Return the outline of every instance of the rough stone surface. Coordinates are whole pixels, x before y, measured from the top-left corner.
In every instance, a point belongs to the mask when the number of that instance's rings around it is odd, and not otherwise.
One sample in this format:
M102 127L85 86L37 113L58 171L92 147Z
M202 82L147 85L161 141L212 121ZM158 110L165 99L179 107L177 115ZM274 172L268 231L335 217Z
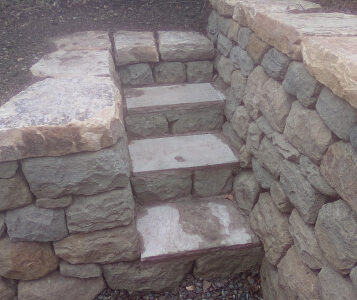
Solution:
M350 143L338 142L330 146L321 163L320 170L322 174L331 187L333 187L344 200L348 202L352 209L357 213L357 187L356 183L357 173L357 151L355 153Z
M261 64L264 68L267 74L271 77L277 80L283 80L285 74L290 62L290 58L284 54L280 52L274 48L271 48L264 56L262 60Z
M33 204L25 207L12 210L6 212L5 219L7 230L10 240L14 242L19 241L36 241L43 242L60 240L67 236L68 232L66 224L65 214L63 209L52 209L38 208Z
M126 140L123 138L114 146L95 152L91 152L74 154L58 157L45 157L22 160L22 168L26 178L30 185L31 191L39 198L45 197L54 198L67 194L89 195L120 187L126 187L129 180L129 157Z
M128 225L132 222L134 215L134 201L131 190L130 185L125 189L119 190L115 190L91 196L75 196L73 204L66 209L67 226L70 233L81 232L87 232L111 228Z
M211 60L214 56L215 53L213 43L200 33L194 32L160 31L158 33L158 42L159 50L162 60L167 61L180 61Z
M2 237L6 230L5 219L5 218L4 214L0 213L0 238Z
M235 70L232 74L231 79L231 87L233 94L235 98L241 101L244 95L245 88L247 84L247 80L245 76L243 76L241 72L239 70Z
M245 107L246 106L238 106L233 115L231 120L231 124L233 128L239 137L245 140L247 136L248 128L251 121L251 120Z
M101 267L95 264L81 264L73 265L68 263L64 261L60 261L60 272L62 276L81 278L91 278L100 277L102 273Z
M226 18L219 15L218 14L217 21L218 27L218 31L226 36L228 36L229 29L231 25L233 22L231 18Z
M249 214L253 208L257 200L259 195L260 189L259 185L252 171L242 171L235 177L233 185L234 198L240 208L245 212Z
M267 136L272 139L272 144L274 145L276 150L286 159L292 161L297 162L299 161L300 153L286 140L285 136L277 132L273 132Z
M16 285L14 281L5 279L6 278L0 278L0 299L5 300L15 300L17 299L16 294Z
M237 0L210 0L210 2L213 8L218 11L219 14L223 16L232 17L234 10L234 8L237 2Z
M224 137L228 140L230 144L235 150L240 150L243 145L243 140L237 135L229 122L227 122L223 124L222 129L222 133ZM239 156L241 162L241 156Z
M177 62L165 62L155 65L154 70L154 76L157 84L165 84L182 83L186 81L186 73L185 66L183 63Z
M348 300L357 298L357 292L354 288L350 280L341 276L341 275L328 266L324 266L318 275L319 287L320 287L321 295L322 299L327 300L331 299L335 299Z
M310 225L306 224L300 216L296 209L294 209L290 216L289 221L289 230L294 240L294 244L296 249L304 263L311 269L321 269L326 261L323 256L322 252L317 242L315 234L314 227Z
M281 171L280 182L283 189L288 197L290 201L293 205L298 211L305 222L312 224L314 224L320 209L327 199L327 197L321 194L314 189L307 179L302 175L298 165L286 160L281 163Z
M198 61L194 62L190 62L186 63L186 65L187 81L190 83L195 83L210 82L212 78L213 74L213 63L210 61Z
M154 291L171 290L176 288L182 280L186 274L190 272L193 264L192 260L183 260L179 260L160 262L139 262L141 261L126 263L128 262L122 262L114 264L108 264L103 266L103 270L104 276L110 288L115 289L124 289L130 291Z
M230 57L232 61L235 68L240 69L241 73L245 76L249 76L254 67L254 62L251 57L250 57L246 51L237 46L236 46L232 48L230 55Z
M32 201L32 196L29 189L25 179L18 172L15 176L9 179L0 179L0 211L3 211L16 208L30 204Z
M123 133L123 125L121 121L121 99L119 91L110 78L85 76L85 78L71 78L55 79L49 78L36 83L12 98L0 108L0 161L15 160L29 157L50 156L58 156L76 152L89 151L95 151L115 144Z
M120 68L119 73L121 81L125 86L141 86L150 85L154 84L154 80L153 78L152 71L149 64L144 63L140 63L138 64L129 65L121 67Z
M62 50L70 51L77 50L109 50L111 47L111 45L109 37L108 32L104 31L85 31L83 32L76 32L53 40L53 44L55 45L57 49Z
M357 291L357 267L356 267L352 268L352 269L349 276L350 276L350 278L354 286L356 291Z
M321 209L318 216L315 227L315 231L318 242L324 255L331 265L342 274L348 274L357 260L357 244L355 238L357 234L357 216L355 212L351 210L347 203L342 200L339 200L332 203L325 204Z
M119 66L128 64L148 62L159 62L159 55L157 51L153 32L143 32L123 31L119 31L113 34L114 42L114 51L116 62Z
M18 164L17 161L8 161L10 162L6 162L0 163L0 178L5 179L7 179L12 177L15 175L18 168Z
M67 196L65 196L60 198L54 199L46 198L42 198L36 199L36 206L40 208L54 209L57 208L63 208L67 207L72 204L72 200L73 200L71 195Z
M213 168L215 169L198 170L193 172L193 193L201 197L207 197L216 195L220 195L232 191L232 168Z
M356 153L357 153L357 125L353 127L352 128L350 132L350 142L352 146Z
M247 145L243 145L239 150L238 155L240 159L239 162L239 166L242 168L251 168L251 165L252 155L247 151L246 146Z
M58 267L58 259L52 249L51 245L46 243L26 242L12 242L7 238L5 237L0 240L0 275L6 278L21 280L31 280L40 278L53 271Z
M284 132L284 134L288 141L301 152L315 161L319 161L329 146L332 142L332 136L331 132L323 122L316 111L310 110L303 107L299 102L295 101L292 105L290 113L286 121L286 126Z
M59 300L63 299L70 300L83 300L94 299L105 287L105 283L102 277L87 279L74 278L61 276L58 271L36 281L20 281L18 288L18 300Z
M102 231L96 231L89 233L81 233L73 234L62 240L54 243L54 249L57 256L72 264L80 264L101 263L99 264L111 263L121 261L135 261L139 256L139 241L135 225L131 225Z
M261 166L257 159L253 158L252 159L252 168L254 172L256 178L260 186L264 189L270 189L271 186L274 181L275 181L273 176Z
M266 119L264 116L260 116L257 120L256 118L256 123L259 128L266 136L271 137L275 132L268 121Z
M293 242L292 238L290 235L288 227L288 217L279 212L268 193L261 193L257 202L250 215L250 222L253 230L260 238L264 246L265 255L268 261L273 265L277 265L282 257Z
M131 138L139 138L159 136L169 134L169 126L168 121L164 114L160 113L146 113L144 114L130 114L126 116L125 121L127 133Z
M280 174L281 164L283 158L282 157L278 152L275 147L269 140L266 136L265 136L260 144L259 149L257 153L257 158L261 165L268 171L276 178L278 178Z
M269 49L269 45L260 39L257 34L253 33L252 33L248 42L247 47L247 51L251 58L254 60L255 64L260 64L263 58L263 57L268 50Z
M232 23L231 21L230 28L229 26L227 37L231 40L238 42L238 35L240 27L239 23L233 21Z
M271 78L263 86L263 91L262 99L259 103L259 107L262 113L272 127L274 129L280 132L284 131L286 119L290 111L291 106L291 102L287 94L280 83Z
M292 246L288 251L285 256L278 265L279 279L279 284L290 289L293 295L305 300L316 300L320 299L320 293L319 289L317 276L304 264L297 251L295 246Z
M250 29L247 27L241 27L238 34L238 41L237 41L240 48L244 50L246 49L250 38L250 36L252 33L251 29Z
M289 64L289 66L283 82L282 84L287 93L297 97L297 98L304 106L308 107L316 102L316 98L313 98L317 88L317 82L315 78L311 76L302 63L294 61Z
M219 50L221 54L227 57L229 56L231 49L233 45L232 41L225 36L223 34L219 33L217 42L217 46L218 52Z
M212 11L208 18L206 30L207 32L207 37L215 44L216 44L218 35L218 15L213 9Z
M256 123L257 122L253 122L249 124L247 136L246 141L246 148L248 152L252 154L256 157L258 156L258 152L260 144L263 138L263 133L258 127Z
M316 105L316 109L318 113L329 129L337 136L345 141L349 141L349 137L351 129L357 122L357 109L353 107L348 103L344 100L334 95L330 90L325 87L321 92Z
M264 252L261 246L256 247L252 248L251 247L247 248L228 250L222 250L201 256L195 262L193 273L196 278L203 278L207 280L218 278L223 278L236 275L243 272L256 270L261 263Z
M231 82L231 75L234 70L233 64L231 60L232 59L227 58L223 56L218 57L217 70L218 73L222 78L226 84L230 84Z
M293 210L293 207L285 193L280 184L280 183L275 181L275 182L271 184L270 191L271 198L274 203L276 206L280 211L280 212L288 214L289 213Z

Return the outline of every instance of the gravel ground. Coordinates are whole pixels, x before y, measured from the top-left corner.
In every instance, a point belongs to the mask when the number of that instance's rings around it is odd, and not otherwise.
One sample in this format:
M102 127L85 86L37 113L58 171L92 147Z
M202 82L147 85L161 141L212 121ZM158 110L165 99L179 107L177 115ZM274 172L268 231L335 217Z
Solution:
M188 275L181 283L177 291L172 292L152 293L148 293L137 296L134 295L130 296L127 291L106 289L95 300L171 300L175 299L196 300L229 300L233 299L240 300L263 300L260 287L260 279L258 274L251 274L249 271L230 278L212 280L208 281L195 279L192 275Z

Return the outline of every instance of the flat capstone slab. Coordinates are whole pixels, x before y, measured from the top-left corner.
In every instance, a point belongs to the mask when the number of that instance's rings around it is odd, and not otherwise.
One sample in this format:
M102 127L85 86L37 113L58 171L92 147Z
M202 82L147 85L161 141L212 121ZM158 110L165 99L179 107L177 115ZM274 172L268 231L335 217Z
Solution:
M121 119L120 107L121 97L119 91L110 78L104 77L87 77L85 78L70 78L54 79L50 78L37 82L12 98L0 108L0 161L17 160L30 157L49 156L56 156L85 151L95 151L115 144L123 133L123 127Z
M76 32L53 40L53 44L55 45L58 50L64 50L68 51L79 50L111 50L111 44L108 32L102 31L86 31L84 32Z
M187 169L200 168L211 166L234 165L238 163L238 159L234 154L227 144L224 143L218 135L212 134L201 134L197 135L178 136L152 139L134 140L129 144L129 150L131 158L134 175L140 173L167 170Z
M242 248L255 246L260 242L250 227L248 217L235 207L232 201L224 199L221 197L211 197L213 198L196 199L192 201L184 199L173 202L142 207L139 209L137 217L137 229L141 237L141 261L164 259L170 257L186 255L203 252L217 248Z
M128 112L152 111L159 110L164 110L170 107L176 106L183 109L186 106L192 107L193 106L199 106L203 104L223 104L225 99L224 95L213 87L210 83L199 83L197 84L187 84L164 86L137 88L129 88L124 90Z

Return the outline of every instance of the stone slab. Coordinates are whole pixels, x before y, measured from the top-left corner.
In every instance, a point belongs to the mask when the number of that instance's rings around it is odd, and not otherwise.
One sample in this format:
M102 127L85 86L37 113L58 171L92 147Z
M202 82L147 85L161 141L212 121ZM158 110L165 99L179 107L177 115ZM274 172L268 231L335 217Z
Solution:
M121 97L119 91L109 77L88 77L86 78L73 78L53 79L49 78L34 84L12 98L0 108L0 161L16 160L29 157L50 156L55 156L84 151L95 151L115 144L123 132L123 126L121 120Z
M235 208L233 202L219 197L192 201L177 201L177 202L143 207L138 213L137 222L137 228L140 235L142 243L141 248L141 261L162 259L168 257L195 253L200 252L204 252L210 249L225 247L233 247L240 248L256 246L259 242L249 225L249 220L241 211Z
M187 168L196 168L221 165L233 165L238 163L238 160L228 145L223 142L217 135L211 134L204 134L200 135L178 136L152 139L138 140L132 141L129 145L129 150L132 161L133 173L147 172Z
M178 106L182 107L185 106L189 107L193 105L221 103L223 105L225 98L223 94L215 89L210 83L197 83L195 84L188 84L176 85L162 86L125 89L126 104L129 112L134 111L167 109L168 107Z
M58 50L74 51L72 50L111 50L111 44L108 32L104 31L85 31L83 32L78 32L54 39L53 43Z
M113 34L115 46L114 45L115 51L116 65L122 65L143 62L159 62L159 55L157 51L153 32L145 32L123 31L119 31Z

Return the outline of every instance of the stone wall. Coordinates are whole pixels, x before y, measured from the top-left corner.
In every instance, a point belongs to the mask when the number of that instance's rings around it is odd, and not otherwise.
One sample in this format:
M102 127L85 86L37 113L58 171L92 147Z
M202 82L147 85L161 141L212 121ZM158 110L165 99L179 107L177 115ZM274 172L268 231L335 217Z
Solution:
M264 244L265 256L261 270L261 276L264 300L289 299L357 299L356 265L357 261L357 98L357 63L356 59L357 39L357 17L334 13L328 14L308 13L309 8L318 8L317 4L301 1L288 3L277 0L210 0L214 9L209 18L207 29L208 36L215 43L217 50L215 69L219 76L215 83L227 96L225 111L227 121L223 127L223 134L238 153L242 170L234 180L234 193L236 202L250 217L251 226Z

